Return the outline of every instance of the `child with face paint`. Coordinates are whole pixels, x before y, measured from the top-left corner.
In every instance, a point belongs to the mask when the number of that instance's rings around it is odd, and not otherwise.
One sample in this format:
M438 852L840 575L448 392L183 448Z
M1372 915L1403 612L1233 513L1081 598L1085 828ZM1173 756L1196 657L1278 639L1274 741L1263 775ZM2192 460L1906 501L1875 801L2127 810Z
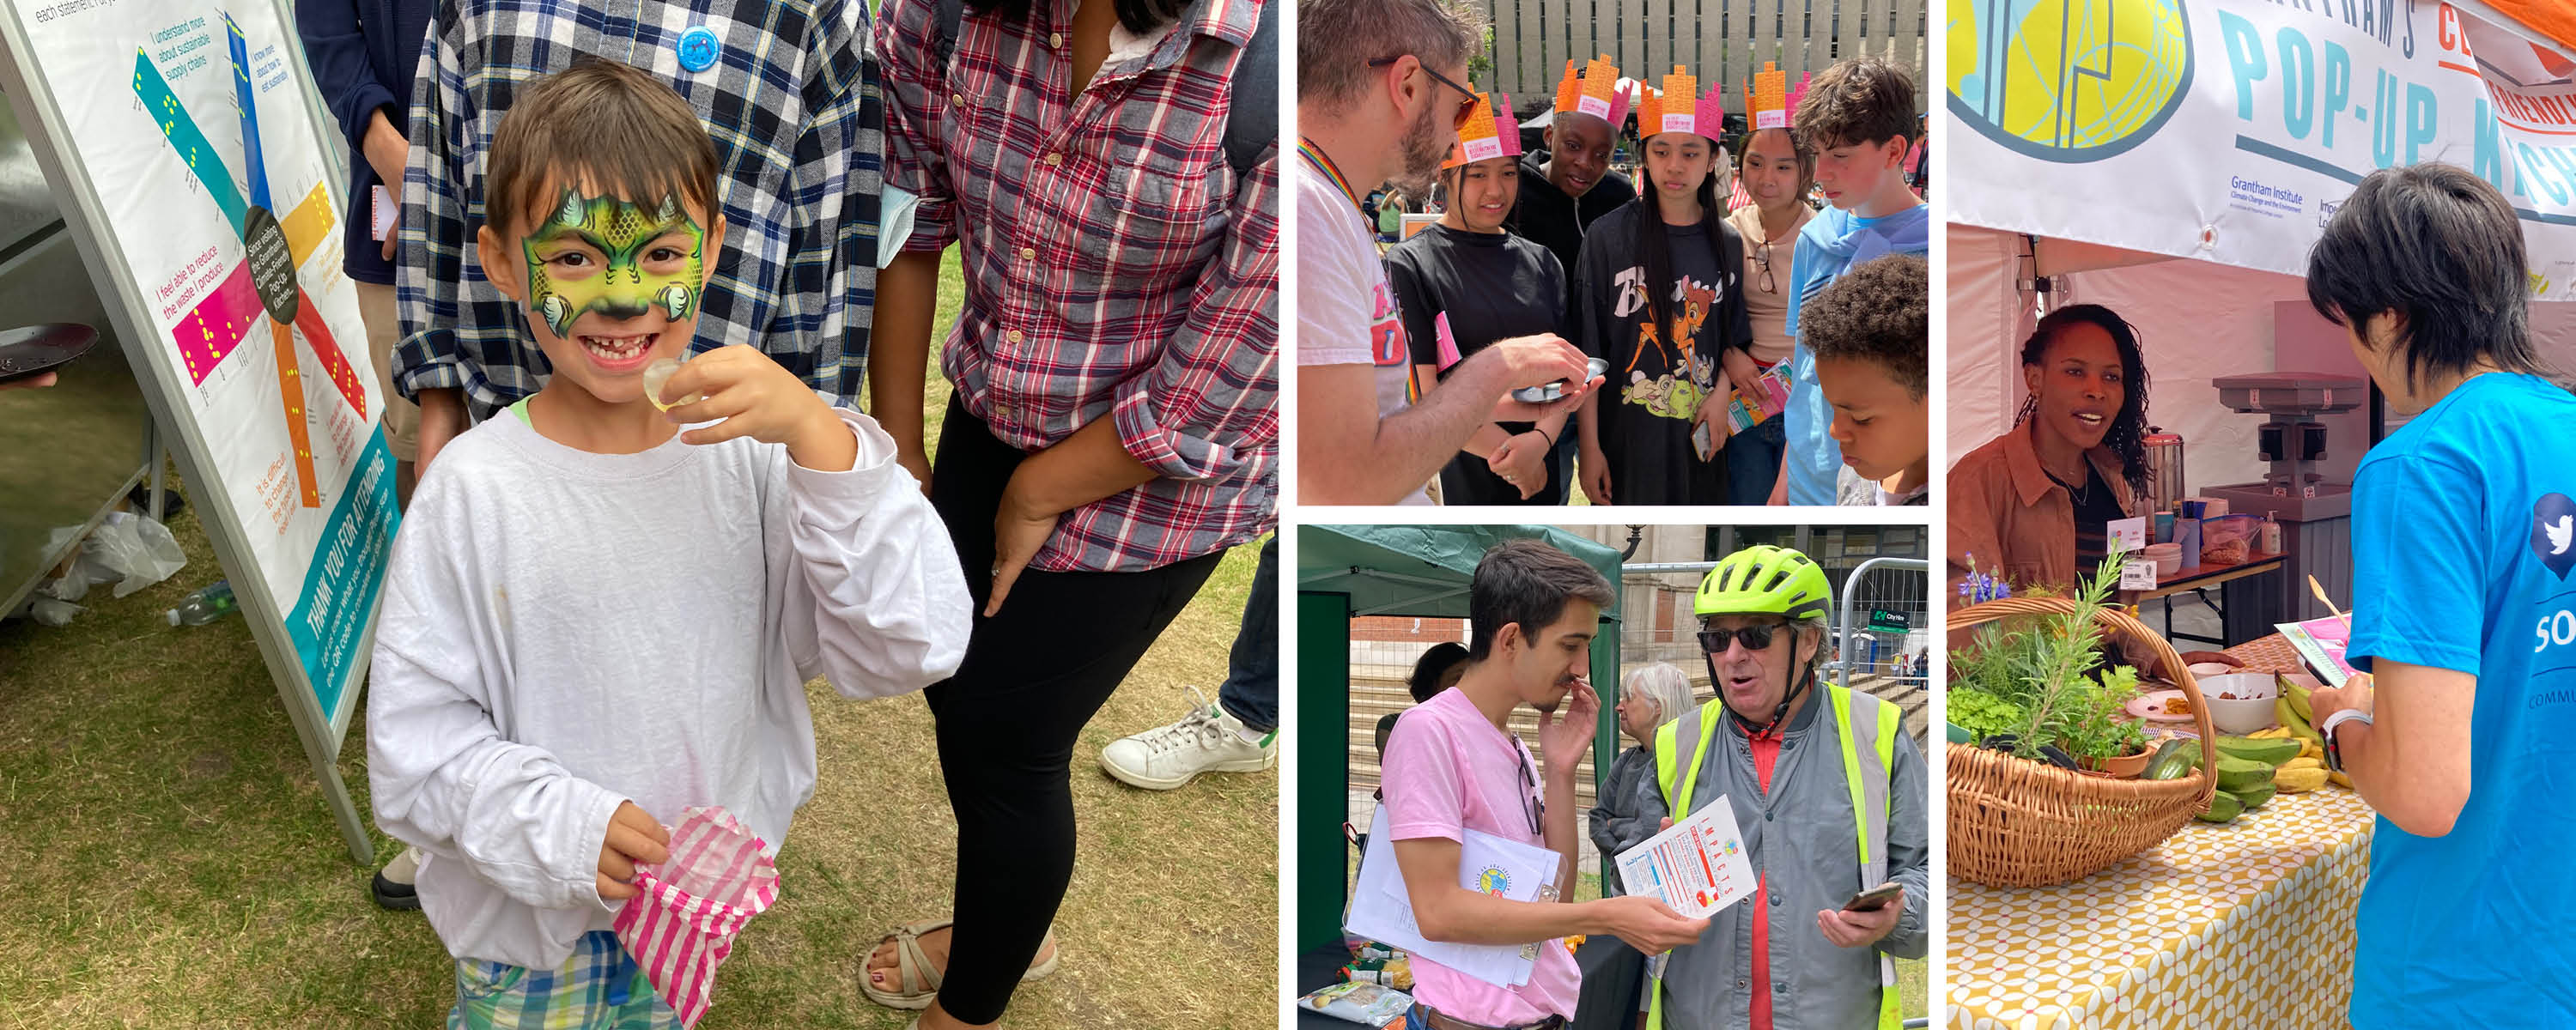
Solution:
M774 850L815 783L814 737L803 683L820 674L850 697L915 691L955 671L963 653L969 601L952 546L927 501L895 461L895 442L867 416L831 406L756 347L728 346L691 360L659 388L667 414L646 398L645 368L685 353L725 222L712 214L716 163L704 128L670 88L626 65L591 62L536 83L503 119L493 141L488 223L477 234L482 265L525 315L527 332L555 369L544 390L455 439L420 486L393 550L368 702L369 770L378 825L427 854L416 881L419 899L455 960L459 999L450 1026L677 1024L609 927L639 865L667 859L666 823L691 806L723 805Z

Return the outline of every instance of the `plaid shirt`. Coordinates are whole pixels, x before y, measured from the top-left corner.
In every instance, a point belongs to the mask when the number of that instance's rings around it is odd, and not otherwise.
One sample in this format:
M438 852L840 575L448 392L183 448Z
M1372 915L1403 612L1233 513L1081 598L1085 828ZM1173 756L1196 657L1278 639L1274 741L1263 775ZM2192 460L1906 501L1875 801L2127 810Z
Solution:
M1066 513L1031 567L1047 570L1133 571L1211 553L1259 535L1273 523L1277 446L1278 159L1275 146L1253 172L1238 177L1223 153L1233 68L1255 29L1260 0L1199 0L1145 57L1103 64L1081 94L1069 94L1073 0L1041 0L1033 17L1016 25L970 11L957 33L950 69L935 66L933 0L886 0L875 33L888 93L886 182L922 197L906 251L934 252L958 241L965 271L965 310L944 346L943 365L967 411L986 421L1000 440L1027 451L1058 443L1095 418L1113 418L1125 450L1160 476L1149 483Z
M702 304L693 350L754 344L816 389L854 406L862 385L874 288L880 192L881 104L874 68L863 60L868 16L862 0L451 0L439 4L415 83L409 137L414 143L404 186L398 300L404 338L393 359L397 388L408 397L425 388L462 387L475 417L483 418L540 388L549 367L516 306L485 280L472 240L484 217L485 152L501 117L523 85L589 56L629 63L665 79L696 110L715 144L726 237ZM701 73L683 69L677 48L682 32L703 24L723 41L716 64Z

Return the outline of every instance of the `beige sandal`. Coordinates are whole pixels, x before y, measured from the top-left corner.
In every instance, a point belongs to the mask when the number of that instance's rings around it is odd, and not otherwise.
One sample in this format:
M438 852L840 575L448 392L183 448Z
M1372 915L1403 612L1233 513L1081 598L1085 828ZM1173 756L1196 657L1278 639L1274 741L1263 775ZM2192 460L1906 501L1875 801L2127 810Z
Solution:
M879 946L892 941L896 946L898 989L890 991L878 986L868 978L868 960L874 949L860 955L859 986L865 996L881 1005L904 1010L925 1010L935 1001L943 980L942 972L933 966L918 942L922 936L953 925L953 919L936 919L907 924L880 938ZM1051 926L1039 946L1042 952L1052 951L1044 960L1031 966L1022 979L1024 983L1039 980L1055 972L1063 958Z

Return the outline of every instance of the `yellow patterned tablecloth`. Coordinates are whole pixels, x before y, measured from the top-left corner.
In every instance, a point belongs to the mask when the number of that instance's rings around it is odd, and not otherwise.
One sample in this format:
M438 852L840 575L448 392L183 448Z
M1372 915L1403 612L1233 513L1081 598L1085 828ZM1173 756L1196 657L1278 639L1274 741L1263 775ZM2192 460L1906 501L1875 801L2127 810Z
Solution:
M1962 1030L2193 1030L2345 1027L2354 945L2352 922L2366 874L2373 816L2355 792L2330 785L2315 792L2282 796L2224 826L2194 822L2164 842L2084 880L2048 889L1997 888L1950 880L1946 937L1947 1025Z

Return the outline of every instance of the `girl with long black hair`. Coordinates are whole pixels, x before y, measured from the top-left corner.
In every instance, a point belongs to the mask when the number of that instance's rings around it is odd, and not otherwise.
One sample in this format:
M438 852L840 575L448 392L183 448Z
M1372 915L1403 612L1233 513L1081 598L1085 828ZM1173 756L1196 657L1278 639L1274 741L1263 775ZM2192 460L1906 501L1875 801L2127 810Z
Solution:
M1638 113L1646 188L1638 199L1604 216L1588 230L1574 279L1577 346L1608 363L1608 383L1580 411L1579 481L1592 504L1727 504L1722 448L1726 441L1728 389L1719 369L1722 351L1746 346L1752 333L1742 291L1743 244L1720 199L1717 173L1724 163L1718 140L1722 112L1715 93L1696 99L1691 75L1667 75L1663 94L1649 92Z

